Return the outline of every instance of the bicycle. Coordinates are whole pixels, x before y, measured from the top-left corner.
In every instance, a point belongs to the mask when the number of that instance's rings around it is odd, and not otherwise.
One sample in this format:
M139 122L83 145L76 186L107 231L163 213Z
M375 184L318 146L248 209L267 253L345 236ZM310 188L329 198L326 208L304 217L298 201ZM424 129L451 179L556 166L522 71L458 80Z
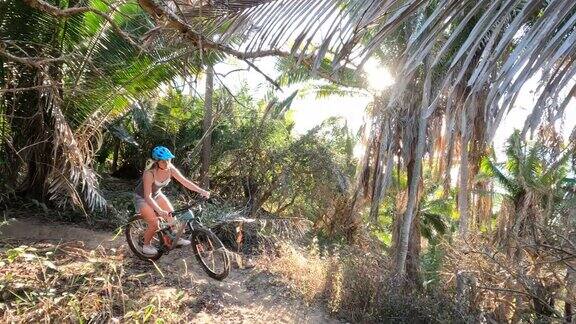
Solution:
M151 244L156 247L158 252L154 255L147 255L142 252L143 240L143 235L147 227L147 223L141 218L139 213L135 214L128 222L125 229L125 233L128 245L134 254L142 260L151 261L158 260L162 255L167 254L177 246L173 243L178 241L182 237L187 237L190 241L196 258L206 273L212 278L218 280L222 280L228 276L230 269L230 262L228 254L223 244L213 232L201 223L192 210L195 209L200 213L202 212L201 203L198 202L172 212L175 221L170 223L160 217L158 218L159 224L159 228L152 239ZM175 232L173 228L176 223L180 223L180 228Z

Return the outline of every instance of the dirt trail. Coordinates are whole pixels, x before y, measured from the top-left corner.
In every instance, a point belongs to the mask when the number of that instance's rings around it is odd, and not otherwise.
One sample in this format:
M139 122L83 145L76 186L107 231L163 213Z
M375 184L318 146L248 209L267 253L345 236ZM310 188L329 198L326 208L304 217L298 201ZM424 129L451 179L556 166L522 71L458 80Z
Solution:
M47 224L34 219L11 219L0 227L0 236L6 244L32 244L41 242L60 243L78 241L83 243L87 250L100 248L117 250L125 253L127 266L139 268L155 274L149 277L172 276L175 282L172 286L156 286L154 293L172 295L181 289L185 293L192 291L201 291L199 298L201 306L198 312L194 312L183 322L207 323L341 323L330 316L322 308L315 306L308 306L303 302L293 297L282 287L272 287L260 280L264 274L257 267L249 270L232 269L229 277L222 282L212 280L205 274L192 256L190 250L178 249L163 257L156 263L161 274L157 270L132 256L125 243L123 233L117 236L112 232L92 230L69 224L55 223ZM154 278L150 284L154 285Z
M74 225L61 223L46 223L41 220L32 218L13 218L6 221L6 225L0 226L0 234L3 239L22 241L27 241L31 243L46 242L55 243L77 241L83 242L84 246L89 249L95 249L99 246L106 248L116 248L122 245L123 243L119 236L116 240L114 233L102 231L96 231Z

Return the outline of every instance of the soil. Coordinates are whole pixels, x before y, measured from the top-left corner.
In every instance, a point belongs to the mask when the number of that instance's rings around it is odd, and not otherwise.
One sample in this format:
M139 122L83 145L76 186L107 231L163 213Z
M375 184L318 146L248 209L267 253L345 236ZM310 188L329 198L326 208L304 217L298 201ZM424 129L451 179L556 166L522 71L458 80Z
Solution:
M191 323L341 323L336 319L331 317L325 309L318 305L307 305L300 299L290 293L287 288L273 285L266 277L274 275L261 270L258 264L250 269L233 268L228 278L221 282L213 280L206 275L193 257L190 249L178 249L162 257L155 267L146 262L137 259L129 252L122 230L116 232L93 229L67 223L49 222L35 218L10 218L10 213L5 213L6 219L0 228L0 250L22 245L31 246L44 243L61 244L73 242L87 251L101 249L117 254L123 254L124 266L129 271L138 271L147 275L150 293L172 295L178 292L191 295L189 299L194 300L182 321ZM158 282L162 284L153 285Z

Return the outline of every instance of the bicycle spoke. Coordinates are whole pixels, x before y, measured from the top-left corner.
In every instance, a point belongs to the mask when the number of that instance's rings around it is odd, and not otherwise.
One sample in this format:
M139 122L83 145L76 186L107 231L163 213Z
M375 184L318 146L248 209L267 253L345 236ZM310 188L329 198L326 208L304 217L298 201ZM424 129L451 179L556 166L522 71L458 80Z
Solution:
M213 272L218 273L218 271L216 263L216 257L214 253L214 248L212 243L209 237L204 236L200 245L201 247L201 256L205 263L208 268Z
M193 233L194 244L193 246L195 250L197 260L198 260L203 268L208 274L211 277L218 280L223 280L229 273L229 263L228 256L225 249L222 244L216 236L208 230L203 229Z
M213 250L214 251L213 245L210 239L208 238L207 237L210 248L210 253L212 264L212 268L215 273L216 271L216 267L214 254Z
M144 244L144 235L147 229L147 223L141 219L133 221L131 225L130 232L133 244L141 252ZM159 247L160 243L157 237L154 235L150 243L150 244L154 246Z

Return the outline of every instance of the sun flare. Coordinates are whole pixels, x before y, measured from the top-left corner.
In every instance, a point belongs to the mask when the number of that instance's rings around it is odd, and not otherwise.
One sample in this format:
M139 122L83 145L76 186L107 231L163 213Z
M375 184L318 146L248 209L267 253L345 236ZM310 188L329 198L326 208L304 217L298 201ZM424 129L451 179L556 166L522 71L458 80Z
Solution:
M375 60L369 60L364 67L364 71L367 76L369 88L373 90L381 91L393 85L395 81L392 75L387 67L380 64Z

